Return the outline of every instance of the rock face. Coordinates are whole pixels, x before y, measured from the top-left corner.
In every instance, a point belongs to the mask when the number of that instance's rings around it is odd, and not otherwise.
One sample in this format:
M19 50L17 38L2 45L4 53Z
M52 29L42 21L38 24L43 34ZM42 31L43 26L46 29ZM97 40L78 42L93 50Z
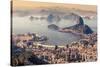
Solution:
M48 23L49 22L53 22L53 19L54 17L51 13L47 18Z
M57 25L53 24L49 25L48 24L48 28L54 30L58 30L59 28Z
M49 14L47 18L47 21L50 23L54 22L58 22L62 19L57 15Z
M87 25L85 25L85 29L83 31L84 34L89 34L93 33L92 29Z
M92 34L94 32L92 30L88 25L84 24L84 22L82 18L83 17L79 17L79 22L77 22L77 24L73 26L63 28L63 30L67 30L65 29L69 30L67 29L75 31L77 33L88 34Z

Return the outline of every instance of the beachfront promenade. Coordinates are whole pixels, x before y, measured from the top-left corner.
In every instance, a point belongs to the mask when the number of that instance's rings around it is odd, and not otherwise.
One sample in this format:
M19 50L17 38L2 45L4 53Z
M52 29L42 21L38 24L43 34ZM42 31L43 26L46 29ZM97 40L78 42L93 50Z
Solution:
M97 60L97 34L93 34L89 35L87 39L82 39L76 42L72 42L71 44L61 45L57 46L59 45L52 45L52 46L48 44L44 44L41 42L45 40L39 41L40 36L39 38L39 35L36 35L32 33L33 34L23 34L17 35L13 34L12 37L12 46L15 46L13 47L12 48L12 52L13 50L12 55L12 65L16 66L19 65L29 65L34 64L32 65L45 64L56 64L60 63L58 64L64 63L79 62L95 61Z

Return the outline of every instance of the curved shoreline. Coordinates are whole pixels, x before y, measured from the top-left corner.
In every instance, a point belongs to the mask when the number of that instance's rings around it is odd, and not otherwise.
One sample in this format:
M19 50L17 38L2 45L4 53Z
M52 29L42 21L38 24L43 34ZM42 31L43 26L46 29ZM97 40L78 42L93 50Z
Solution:
M11 36L20 37L20 38L17 39L20 39L20 41L27 40L27 41L29 40L32 39L32 36L26 34L22 34L19 36L19 35L16 35L14 34ZM37 46L44 46L44 47L55 47L56 45L51 45L48 42L47 44L42 44L41 42L43 41L37 41L37 42L35 42L33 44L36 44ZM79 43L80 40L85 40L85 41L89 41L90 40L88 34L86 37L84 34L81 33L79 34L80 36L83 36L84 35L85 36L85 38L83 38L78 41L74 41L70 43L71 45L72 43ZM59 46L59 47L65 47L66 45L63 45L63 44L62 45L57 45L57 46ZM64 32L67 33L68 31L63 31ZM75 32L70 32L72 33L75 34ZM36 34L37 36L40 36ZM20 36L22 36L21 38ZM21 40L21 39L23 39ZM62 32L62 31L61 31ZM77 34L78 35L78 34ZM82 35L81 35L82 34ZM91 34L92 35L92 34ZM16 38L15 39L16 39Z

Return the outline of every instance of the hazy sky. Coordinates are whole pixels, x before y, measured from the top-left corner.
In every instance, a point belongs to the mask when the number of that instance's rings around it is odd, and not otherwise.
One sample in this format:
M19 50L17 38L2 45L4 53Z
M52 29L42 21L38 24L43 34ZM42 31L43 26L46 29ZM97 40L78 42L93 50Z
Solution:
M69 8L73 8L82 10L91 11L96 11L97 7L94 5L85 5L71 4L61 4L55 3L57 4L53 3L49 3L39 2L28 1L20 0L13 0L13 9L30 9L39 8L43 8L43 7L47 8L50 7L48 8L57 7L62 7L66 9Z

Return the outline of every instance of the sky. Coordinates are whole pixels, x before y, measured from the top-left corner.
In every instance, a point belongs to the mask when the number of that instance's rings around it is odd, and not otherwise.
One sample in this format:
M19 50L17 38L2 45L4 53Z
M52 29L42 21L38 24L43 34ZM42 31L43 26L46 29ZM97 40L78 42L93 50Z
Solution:
M97 8L97 6L95 5L86 5L72 4L67 4L53 3L39 2L30 1L18 0L12 0L13 2L13 7L14 11L16 9L31 9L44 8L49 8L58 7L62 8L62 7L66 9L69 9L67 8L72 9L73 8L87 11L92 11L96 12Z

